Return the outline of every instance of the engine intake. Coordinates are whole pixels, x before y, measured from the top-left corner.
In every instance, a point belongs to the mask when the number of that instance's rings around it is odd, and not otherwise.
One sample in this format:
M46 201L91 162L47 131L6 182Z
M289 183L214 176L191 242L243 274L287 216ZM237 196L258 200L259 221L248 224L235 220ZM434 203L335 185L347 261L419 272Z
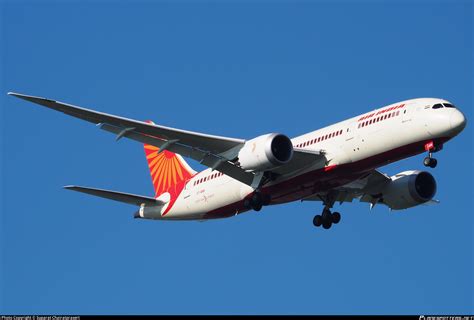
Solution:
M406 171L391 177L392 181L383 191L383 202L393 209L397 210L409 208L426 202L430 200L435 196L437 188L436 180L429 172L423 171Z
M248 141L245 144L239 152L238 157L240 165L243 169L253 171L261 171L277 167L287 163L293 158L293 145L290 139L286 135L275 133L271 133L269 134L263 135Z

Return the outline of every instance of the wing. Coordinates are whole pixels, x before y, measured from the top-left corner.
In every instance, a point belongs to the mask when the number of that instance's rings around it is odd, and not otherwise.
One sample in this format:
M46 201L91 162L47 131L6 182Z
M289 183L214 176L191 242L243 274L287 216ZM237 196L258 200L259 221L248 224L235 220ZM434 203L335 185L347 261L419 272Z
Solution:
M359 179L345 185L329 191L335 202L352 202L355 198L362 202L370 203L370 210L377 204L379 203L389 206L381 200L382 196L380 192L391 180L390 177L377 170L373 170ZM315 194L301 200L304 201L323 201L328 194ZM439 204L439 200L432 199L422 204L425 205L434 205Z
M270 171L279 175L285 175L294 174L297 172L305 169L309 166L317 166L324 167L327 162L326 152L322 150L316 151L311 151L303 149L298 148L294 148L294 152L293 157L290 162L280 167L278 167Z
M132 194L113 191L101 189L92 188L77 186L65 186L64 188L66 189L84 193L91 195L108 199L120 202L139 206L145 204L151 206L155 206L164 205L165 203L150 197L141 196Z
M373 170L357 180L343 186L342 186L330 191L333 192L335 202L351 202L355 199L358 199L362 202L366 202L371 203L372 208L380 200L380 190L391 181L390 177L377 170ZM322 201L322 198L326 195L316 194L303 199L303 201Z
M125 137L137 141L155 146L163 150L168 150L193 159L208 167L215 169L245 184L256 187L262 177L262 173L246 171L234 163L239 151L245 143L245 140L212 135L172 128L104 113L44 98L9 92L8 94L46 107L98 125L103 130L116 134L117 140ZM326 159L323 152L312 152L307 150L295 148L293 159L289 163L270 171L278 175L288 175L304 169L316 162L324 166Z
M88 109L44 98L9 92L8 94L46 107L95 124L99 124L100 128L116 134L118 139L125 137L141 142L153 145L191 158L198 161L204 165L218 170L231 177L249 185L253 184L257 175L252 172L248 172L239 167L232 162L233 159L245 142L244 140L211 135L167 127L117 116Z

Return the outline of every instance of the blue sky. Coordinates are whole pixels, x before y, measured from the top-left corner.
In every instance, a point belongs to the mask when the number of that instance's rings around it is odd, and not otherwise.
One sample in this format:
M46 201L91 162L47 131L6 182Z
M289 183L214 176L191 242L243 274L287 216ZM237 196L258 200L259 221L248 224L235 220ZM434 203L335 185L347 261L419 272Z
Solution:
M1 5L1 160L0 313L113 313L168 314L172 313L273 314L473 313L473 181L472 2L336 2L159 2L54 2L2 1ZM438 182L439 206L421 206L402 212L391 213L383 206L369 212L368 204L345 204L337 208L342 214L341 223L328 231L312 226L312 217L323 209L320 203L291 203L223 220L202 223L141 221L132 219L134 207L63 190L64 185L77 184L151 195L153 190L141 144L124 139L116 143L113 136L79 120L6 96L7 90L37 95L136 119L151 119L163 125L233 137L250 138L273 131L295 136L387 104L414 97L438 97L448 99L461 108L468 119L467 129L437 154L438 167L432 171ZM423 169L421 155L381 169L391 175L409 169Z

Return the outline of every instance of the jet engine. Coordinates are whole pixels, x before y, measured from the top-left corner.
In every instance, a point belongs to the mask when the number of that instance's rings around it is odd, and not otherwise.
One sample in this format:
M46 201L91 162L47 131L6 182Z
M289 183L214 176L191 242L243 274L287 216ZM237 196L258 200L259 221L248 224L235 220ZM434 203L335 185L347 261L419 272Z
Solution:
M290 139L286 135L275 133L265 134L251 140L247 141L239 152L238 157L240 165L243 169L251 171L262 171L278 167L287 163L293 158L293 145Z
M428 171L408 171L402 172L391 177L391 182L384 189L382 193L383 197L383 202L388 205L391 209L396 210L405 209L419 205L432 199L436 192L437 187L435 179Z

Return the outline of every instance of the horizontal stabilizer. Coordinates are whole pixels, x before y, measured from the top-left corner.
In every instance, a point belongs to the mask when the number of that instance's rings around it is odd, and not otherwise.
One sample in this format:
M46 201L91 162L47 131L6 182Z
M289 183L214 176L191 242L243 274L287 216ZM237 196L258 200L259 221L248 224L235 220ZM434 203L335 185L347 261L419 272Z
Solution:
M64 188L66 189L84 193L124 203L140 206L141 204L145 204L151 206L155 206L164 205L165 203L154 198L119 192L100 189L83 187L79 186L65 186Z

